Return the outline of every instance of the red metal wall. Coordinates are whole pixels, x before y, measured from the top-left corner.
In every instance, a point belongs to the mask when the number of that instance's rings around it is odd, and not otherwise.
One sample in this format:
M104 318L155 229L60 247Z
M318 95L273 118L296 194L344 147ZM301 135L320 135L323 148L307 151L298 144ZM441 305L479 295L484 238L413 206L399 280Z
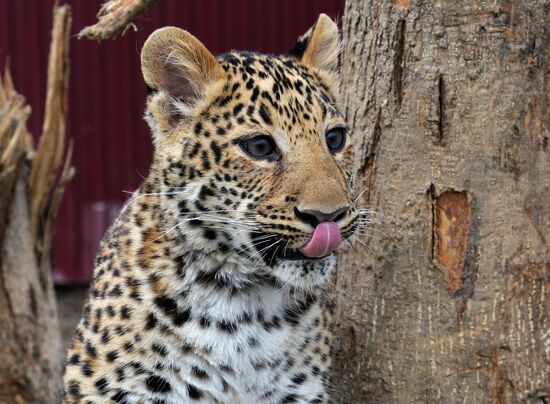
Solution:
M124 191L133 191L147 173L151 152L150 136L142 117L144 105L144 87L139 68L139 52L146 38L154 29L167 25L183 27L194 34L216 55L236 48L263 52L280 53L290 48L297 37L307 30L321 11L337 19L343 14L344 0L161 0L135 21L138 31L128 30L124 36L98 44L87 40L78 40L74 37L80 29L95 22L95 15L100 5L100 0L75 0L67 2L73 6L73 37L71 41L71 70L68 127L68 136L74 139L75 150L73 163L77 170L76 176L69 185L59 214L53 252L53 262L56 279L60 282L74 283L87 282L91 276L93 258L100 238L128 196ZM0 0L0 69L4 66L8 57L16 87L27 99L33 110L28 126L35 135L39 133L42 120L53 0Z

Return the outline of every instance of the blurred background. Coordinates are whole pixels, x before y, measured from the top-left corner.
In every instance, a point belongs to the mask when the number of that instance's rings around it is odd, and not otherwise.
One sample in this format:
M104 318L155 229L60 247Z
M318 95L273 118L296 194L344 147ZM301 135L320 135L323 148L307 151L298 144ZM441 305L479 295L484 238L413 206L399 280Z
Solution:
M216 55L233 49L275 53L281 53L291 48L297 38L311 26L322 11L338 21L344 12L344 0L303 1L287 0L200 0L166 0L157 3L134 21L136 30L128 29L124 35L98 43L85 39L77 40L76 35L81 29L96 22L96 15L102 4L99 0L64 1L72 6L73 20L70 50L70 87L67 137L74 141L74 155L72 163L76 168L76 176L68 185L57 220L52 260L59 301L58 307L65 340L69 336L80 314L80 307L93 271L93 261L99 241L129 195L147 174L152 151L148 129L143 119L145 89L140 70L140 49L150 33L157 28L169 25L181 27L193 33ZM17 91L25 96L33 110L27 126L34 136L40 134L46 93L47 62L54 0L0 0L0 68L9 63Z

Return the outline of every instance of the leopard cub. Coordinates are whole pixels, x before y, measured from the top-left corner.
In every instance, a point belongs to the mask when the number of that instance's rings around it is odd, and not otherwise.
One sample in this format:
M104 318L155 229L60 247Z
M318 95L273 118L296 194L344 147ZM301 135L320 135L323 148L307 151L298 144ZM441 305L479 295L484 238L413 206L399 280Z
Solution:
M147 179L133 195L101 243L95 263L93 284L65 364L63 402L108 403L324 403L329 401L328 371L330 364L330 315L323 302L324 286L335 264L337 247L356 232L362 220L350 190L351 143L339 105L338 51L340 38L335 22L321 14L314 26L304 34L287 54L277 56L235 51L215 58L192 34L175 27L160 28L147 39L140 56L143 75L149 91L145 116L151 128L155 147L154 158Z

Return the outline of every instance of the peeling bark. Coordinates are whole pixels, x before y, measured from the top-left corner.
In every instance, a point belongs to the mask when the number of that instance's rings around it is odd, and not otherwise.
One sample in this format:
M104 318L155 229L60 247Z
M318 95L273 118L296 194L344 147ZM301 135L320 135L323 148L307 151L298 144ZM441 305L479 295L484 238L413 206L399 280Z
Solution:
M354 169L356 187L363 192L363 202L384 215L384 223L363 240L370 248L345 254L340 260L335 291L335 335L333 384L337 401L344 403L492 403L547 402L550 398L550 354L548 343L550 324L550 131L549 95L550 65L550 4L547 0L459 2L347 0L343 28L345 45L343 63L344 106L357 152Z
M462 272L469 242L469 230L471 219L471 209L467 192L446 191L435 200L435 229L433 232L435 238L434 242L435 250L434 256L437 262L442 268L447 285L447 289L453 294L462 289L463 283L463 274Z

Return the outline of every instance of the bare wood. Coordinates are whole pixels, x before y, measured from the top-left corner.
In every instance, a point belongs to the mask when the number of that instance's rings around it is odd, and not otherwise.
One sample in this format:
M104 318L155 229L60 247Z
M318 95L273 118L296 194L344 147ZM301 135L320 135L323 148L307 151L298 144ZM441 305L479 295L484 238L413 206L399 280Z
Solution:
M55 9L51 43L49 57L47 93L42 134L33 162L29 180L31 215L31 221L38 259L41 267L47 260L47 254L43 253L50 250L45 247L45 239L51 236L45 229L51 229L50 216L47 211L51 206L51 199L63 160L63 155L65 143L65 123L67 108L69 69L69 57L68 59L70 30L72 19L70 7L66 5ZM46 242L49 248L50 242Z
M17 178L19 168L28 150L28 145L32 142L30 134L27 132L26 121L30 113L30 108L25 103L25 99L14 91L12 78L7 67L2 78L0 74L0 188L3 192L0 192L0 246L2 244L10 213L10 208L13 198L13 192Z
M549 89L550 77L550 16L547 1L432 2L347 0L343 27L345 46L343 64L346 110L358 152L355 161L356 181L365 201L386 217L383 225L361 240L371 247L345 255L338 269L335 308L334 386L342 403L492 403L547 402L550 398L550 352L548 348L550 324L550 139Z
M52 278L49 269L49 254L53 232L53 224L66 183L72 176L74 170L70 167L71 151L63 160L68 77L68 42L71 20L70 6L63 6L54 8L54 20L49 64L45 120L38 150L34 150L31 137L26 127L26 121L31 111L22 96L15 91L8 68L0 81L0 336L0 402L12 403L35 402L55 402L61 385L62 353Z
M135 17L158 0L108 0L102 6L98 14L98 22L91 26L85 27L78 35L79 39L83 37L90 39L99 41L113 37L125 30L131 25Z

